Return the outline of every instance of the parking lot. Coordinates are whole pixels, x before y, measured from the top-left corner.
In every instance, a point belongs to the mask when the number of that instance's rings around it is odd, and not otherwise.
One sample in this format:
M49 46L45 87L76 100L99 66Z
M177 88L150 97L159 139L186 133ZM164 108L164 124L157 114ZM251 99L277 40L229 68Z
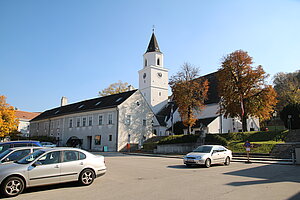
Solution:
M29 188L25 192L14 199L31 200L51 200L55 199L74 200L93 200L97 199L106 200L141 200L139 199L147 200L170 199L174 200L207 199L265 199L279 200L286 199L300 199L300 166L286 165L248 164L235 162L228 166L213 166L210 168L197 167L187 168L183 165L181 159L156 157L125 155L117 153L108 153L105 154L108 171L105 175L97 179L91 186L85 187L81 187L71 183L33 188Z

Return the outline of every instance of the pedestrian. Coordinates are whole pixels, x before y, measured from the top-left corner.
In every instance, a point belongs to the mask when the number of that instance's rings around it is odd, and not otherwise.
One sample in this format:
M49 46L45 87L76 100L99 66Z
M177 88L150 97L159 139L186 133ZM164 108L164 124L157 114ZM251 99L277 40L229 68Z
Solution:
M245 150L246 148L247 158L247 163L250 163L249 156L249 155L251 148L251 143L247 140L244 144Z

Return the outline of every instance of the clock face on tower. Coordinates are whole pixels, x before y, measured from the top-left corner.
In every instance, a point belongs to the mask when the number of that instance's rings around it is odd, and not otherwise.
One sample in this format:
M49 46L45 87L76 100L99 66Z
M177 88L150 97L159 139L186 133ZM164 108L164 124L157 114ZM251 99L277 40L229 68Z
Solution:
M161 78L162 77L162 73L158 72L160 73L157 73L158 77Z
M146 77L146 73L144 73L143 76L144 80Z

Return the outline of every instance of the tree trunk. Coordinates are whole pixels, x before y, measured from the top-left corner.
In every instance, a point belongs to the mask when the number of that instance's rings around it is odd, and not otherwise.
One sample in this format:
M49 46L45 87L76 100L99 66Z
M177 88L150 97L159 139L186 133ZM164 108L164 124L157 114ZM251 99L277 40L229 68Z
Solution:
M247 116L244 115L242 118L242 128L243 132L247 132L248 131L247 126Z

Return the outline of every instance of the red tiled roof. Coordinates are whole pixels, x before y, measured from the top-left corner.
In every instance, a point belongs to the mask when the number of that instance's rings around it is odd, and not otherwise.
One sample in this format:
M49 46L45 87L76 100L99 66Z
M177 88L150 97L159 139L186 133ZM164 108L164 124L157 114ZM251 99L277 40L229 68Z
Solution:
M34 118L40 114L40 112L29 112L16 110L15 112L15 116L20 119L26 119L30 120Z

